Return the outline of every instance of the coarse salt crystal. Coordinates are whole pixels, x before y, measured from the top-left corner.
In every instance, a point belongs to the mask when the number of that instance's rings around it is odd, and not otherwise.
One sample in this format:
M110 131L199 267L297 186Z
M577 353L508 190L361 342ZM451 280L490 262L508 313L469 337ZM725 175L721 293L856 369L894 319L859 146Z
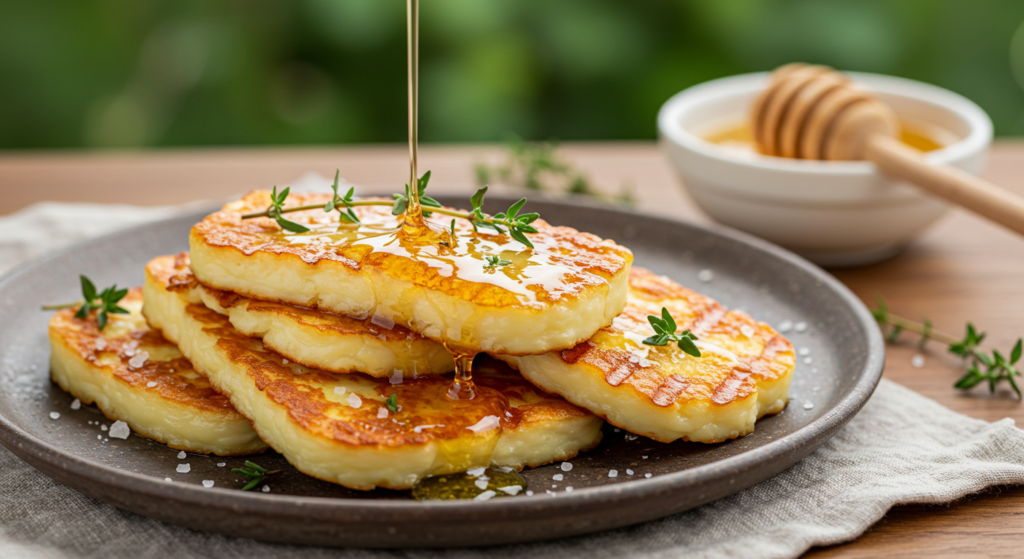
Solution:
M610 470L609 469L608 477L613 478L617 477L618 473L618 471L614 469Z
M108 426L106 425L101 425L101 431L106 431L108 430Z
M712 281L714 278L714 272L709 269L703 269L698 274L698 280L705 283Z
M638 435L626 434L624 438L628 441L634 441L638 439Z
M185 459L187 456L186 452L184 451L180 451L177 456L178 459Z
M390 385L398 385L403 383L403 371L396 369L390 379Z
M444 425L439 425L431 424L429 425L420 425L413 428L413 431L418 434L423 432L423 430L431 428L444 427Z
M109 433L110 437L122 439L127 439L131 433L129 426L124 422L119 420L114 422L110 428Z
M479 467L467 470L466 473L471 476L476 477L483 475L487 467Z
M53 411L55 412L50 412L49 416L52 420L56 420L60 418L61 414L57 412Z
M347 399L348 404L353 408L357 408L361 407L362 403L362 399L358 395L354 393L350 393Z
M563 474L559 474L561 473L553 475L552 479L556 481L562 481L564 478Z
M262 489L262 492L267 493L269 493L271 490L269 486L268 485L264 485Z
M565 489L566 492L571 492L573 491L573 487L571 486L567 486Z
M375 314L371 319L371 323L375 325L379 326L388 330L392 330L395 324L394 320L387 317L380 316Z
M643 476L646 478L651 478L652 476L652 474L651 473L647 473Z
M216 464L218 465L216 466L221 467L225 467L227 463L221 462Z
M382 419L387 418L389 414L389 412L387 408L378 408L377 418Z
M165 477L164 481L171 482L172 480L173 479L169 477Z
M70 405L70 409L73 410L79 410L81 407L81 401L77 398L75 398Z
M803 405L803 409L808 410L810 410L814 408L814 404L810 401L806 401Z
M525 494L527 495L525 496L533 496L534 494L534 492L530 490L527 490Z
M487 432L500 426L500 422L497 416L490 415L485 417L475 424L466 428L476 433Z
M549 490L546 490L545 493L551 496L555 496L556 495L553 491Z
M487 489L488 484L488 480L484 479L477 479L474 483L479 489L483 490Z
M98 351L102 351L106 349L108 344L106 339L100 336L95 343L95 349Z
M741 334L747 338L751 338L757 332L751 325L745 324L740 327Z
M912 366L916 368L920 368L924 366L925 362L925 357L921 354L916 354L912 357L911 362Z
M282 361L282 363L286 365L289 364L289 360L286 358L285 357Z
M642 455L642 459L648 459L648 455Z
M346 391L345 387L339 386L338 386L334 388L334 393L340 395L342 395L346 393Z
M631 475L630 476L634 475L634 474L633 470L629 469L626 470L627 475Z
M802 356L806 356L810 354L810 349L805 347L799 349L798 354Z
M785 320L778 325L778 331L781 333L787 333L793 329L793 322L789 320Z
M190 469L190 464L186 463L182 464L180 464L176 467L176 471L179 473L189 473L191 468Z
M473 498L476 501L483 501L488 500L496 496L496 492L492 490L487 490Z
M573 466L570 462L563 462L560 467L562 471L566 471L567 472L572 470Z
M797 322L794 326L794 330L799 333L799 332L803 332L807 330L809 325L805 322L800 321L802 322Z
M132 368L141 368L148 360L150 356L147 351L142 351L130 359L128 364Z
M97 435L97 439L100 440L102 440L103 436L102 438L102 435Z
M212 480L202 480L202 485L207 488L210 488L214 486L215 482Z
M808 356L803 359L804 364L809 364L813 363L813 358Z
M146 384L146 385L147 388L151 388L156 387L158 383L154 381L151 381Z
M501 491L513 496L518 494L522 490L522 486L516 485L504 487L497 488Z

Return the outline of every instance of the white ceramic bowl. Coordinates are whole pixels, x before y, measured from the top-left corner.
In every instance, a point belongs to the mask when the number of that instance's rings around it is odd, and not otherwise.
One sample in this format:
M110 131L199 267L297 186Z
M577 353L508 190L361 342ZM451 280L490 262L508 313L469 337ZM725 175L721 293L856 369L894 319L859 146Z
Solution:
M753 100L766 84L767 73L756 73L715 80L684 90L667 101L657 115L661 146L672 161L693 199L712 219L782 245L824 266L849 266L870 263L895 255L917 234L942 215L949 206L915 187L883 176L872 163L808 161L744 153L706 141L704 136L748 120ZM926 155L929 162L949 165L976 174L983 169L992 137L992 123L984 111L970 100L947 90L911 80L871 74L850 73L854 80L877 93L905 122L934 124L955 134L956 141Z

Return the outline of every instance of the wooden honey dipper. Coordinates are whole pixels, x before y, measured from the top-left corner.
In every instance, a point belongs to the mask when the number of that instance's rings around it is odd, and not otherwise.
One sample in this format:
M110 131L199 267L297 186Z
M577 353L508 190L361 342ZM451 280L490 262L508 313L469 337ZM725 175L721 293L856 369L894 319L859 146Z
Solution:
M912 183L932 193L1024 235L1024 199L972 175L952 167L928 164L922 153L898 140L900 124L893 110L873 94L853 85L847 76L828 67L790 63L777 69L771 74L769 85L755 100L752 116L752 128L755 144L763 154L783 157L822 160L865 160L873 162L883 173Z

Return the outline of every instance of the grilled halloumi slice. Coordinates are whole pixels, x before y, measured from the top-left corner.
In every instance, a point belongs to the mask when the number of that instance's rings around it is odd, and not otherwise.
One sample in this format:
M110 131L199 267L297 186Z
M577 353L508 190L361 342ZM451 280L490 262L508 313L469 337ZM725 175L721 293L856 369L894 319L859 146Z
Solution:
M623 309L632 254L625 247L567 227L554 227L539 220L533 223L539 233L528 235L535 248L530 249L505 235L473 234L470 223L461 219L454 220L459 241L452 247L434 243L418 244L398 235L402 217L391 216L390 208L366 206L354 208L363 225L339 224L337 213L312 210L288 214L289 218L311 229L305 233L284 232L271 218L241 219L243 214L263 211L271 201L268 192L257 191L225 206L192 228L190 239L192 269L201 284L255 299L293 304L359 318L379 317L405 326L429 338L469 353L484 351L514 355L533 354L572 347L611 322ZM289 205L326 204L327 195L291 195ZM434 214L435 228L451 228L450 217ZM500 257L511 264L487 268L486 256Z
M179 293L169 289L175 270L173 257L160 257L147 264L144 313L152 325L179 344L182 350L254 425L259 435L303 473L355 489L389 488L405 490L427 475L450 473L490 464L520 468L569 458L599 443L602 421L588 412L540 390L501 364L482 365L475 370L476 399L452 401L446 395L452 378L434 375L415 379L380 379L360 374L331 374L290 362L233 328L227 318L201 305L191 304ZM387 400L396 396L397 414L388 409Z
M667 278L636 267L631 270L628 302L624 312L592 338L571 349L534 356L501 356L531 382L599 415L620 428L664 442L680 439L711 444L751 433L758 418L780 412L787 405L790 380L795 367L795 355L789 342L772 328L738 311L727 311L715 301L683 287ZM646 318L650 315L660 316L665 306L678 323L680 331L688 329L697 335L701 358L688 356L673 344L657 347L643 344L643 340L655 333Z
M360 372L376 377L392 377L396 372L410 378L426 375L448 373L454 371L454 359L443 346L387 319L375 316L368 319L358 319L292 305L248 299L231 292L210 288L199 283L190 270L188 253L182 253L174 257L174 275L171 281L172 289L182 294L190 303L201 304L228 317L234 327L242 333L262 339L265 346L291 360L306 366L336 373Z
M267 446L258 437L247 418L235 411L227 398L213 389L206 378L198 374L175 346L149 327L141 314L142 290L136 287L120 303L130 314L112 315L106 327L100 332L95 315L82 319L75 318L75 309L67 309L57 312L50 321L49 334L51 345L51 378L62 388L86 404L95 403L107 417L125 422L134 432L179 450L222 455L245 455L263 451Z

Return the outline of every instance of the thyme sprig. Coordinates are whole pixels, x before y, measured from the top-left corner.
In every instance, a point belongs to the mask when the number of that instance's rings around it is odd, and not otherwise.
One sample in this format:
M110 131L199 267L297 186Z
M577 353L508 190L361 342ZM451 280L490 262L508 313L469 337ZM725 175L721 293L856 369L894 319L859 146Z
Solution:
M128 293L128 288L118 290L116 284L106 288L102 291L98 292L93 282L86 276L80 274L80 282L84 301L66 304L44 305L41 310L57 310L79 306L74 318L83 319L87 318L90 312L94 310L98 311L97 316L98 328L102 331L108 323L108 314L128 314L129 311L117 305Z
M676 342L678 348L685 353L694 357L701 357L700 349L696 345L697 337L688 329L680 333L675 333L678 327L674 319L669 312L667 308L663 307L661 317L649 314L648 319L656 334L643 340L644 344L655 346L665 346L671 341Z
M385 401L385 405L391 413L398 413L399 409L400 409L397 402L397 393L392 393Z
M1022 372L1016 367L1024 352L1024 338L1019 338L1006 357L996 349L989 353L979 348L987 335L983 332L978 332L972 323L967 323L964 337L960 338L934 330L931 321L927 319L917 322L892 314L884 300L878 297L876 309L872 309L872 314L882 329L887 341L892 343L904 331L914 332L922 336L917 345L921 350L930 339L947 345L949 352L964 359L966 372L954 384L955 388L965 390L972 388L984 382L988 384L990 393L995 393L996 388L1001 382L1006 381L1020 400L1024 399L1016 379Z
M239 473L251 479L243 486L241 490L246 491L250 490L254 488L264 481L265 476L272 475L280 472L280 470L270 471L250 461L244 461L245 468L234 468L230 471Z
M498 256L486 256L485 259L488 263L484 267L485 270L494 269L498 267L508 265L512 263L511 261L502 259Z
M538 232L531 224L541 216L537 213L519 213L527 202L525 197L513 204L505 211L492 216L482 211L484 200L488 187L484 186L476 191L471 198L472 212L464 212L442 208L437 200L425 194L431 171L427 171L418 181L417 185L421 206L432 209L423 212L426 218L433 212L470 221L475 233L481 228L490 229L500 234L509 234L512 238L530 248L535 247L525 234ZM307 227L283 218L283 214L300 211L319 209L329 212L337 210L343 221L354 223L360 223L352 208L362 206L390 206L392 215L401 215L408 207L409 186L406 184L405 194L393 194L394 201L366 200L354 200L354 188L350 188L343 197L338 191L338 174L337 172L332 189L335 195L324 207L318 204L284 207L290 188L285 188L279 195L275 187L271 195L272 203L265 211L241 215L242 219L250 219L260 217L271 217L285 230L299 233L308 231Z

